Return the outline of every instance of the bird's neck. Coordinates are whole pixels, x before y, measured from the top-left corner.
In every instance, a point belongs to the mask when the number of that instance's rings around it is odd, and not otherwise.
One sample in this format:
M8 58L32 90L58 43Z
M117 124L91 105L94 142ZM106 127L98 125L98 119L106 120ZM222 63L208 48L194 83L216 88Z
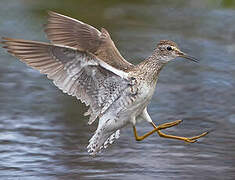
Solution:
M136 70L135 74L139 74L137 76L142 79L147 81L147 82L151 84L155 84L157 82L158 76L161 70L164 66L167 63L165 63L159 59L159 55L155 52L154 53L142 62L136 66Z

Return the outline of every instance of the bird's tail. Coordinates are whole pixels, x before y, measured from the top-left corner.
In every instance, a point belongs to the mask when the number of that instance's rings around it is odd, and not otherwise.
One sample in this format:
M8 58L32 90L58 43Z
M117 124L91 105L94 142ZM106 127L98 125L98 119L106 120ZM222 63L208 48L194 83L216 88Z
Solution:
M107 146L113 143L116 138L117 140L120 136L120 130L117 130L116 132L108 134L103 134L103 132L102 131L98 129L89 141L89 145L87 146L88 152L91 154L89 155L94 155L98 152L104 148L105 148L109 147Z

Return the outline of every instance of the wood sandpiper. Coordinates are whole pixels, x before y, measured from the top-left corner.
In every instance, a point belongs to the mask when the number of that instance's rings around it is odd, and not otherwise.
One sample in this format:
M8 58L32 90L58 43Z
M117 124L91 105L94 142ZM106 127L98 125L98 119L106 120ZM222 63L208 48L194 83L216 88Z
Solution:
M193 57L189 56L181 51L174 42L167 40L161 40L155 48L152 54L141 63L134 65L125 60L118 51L107 30L102 27L101 31L87 24L77 20L54 12L49 12L48 22L45 31L51 43L46 43L17 39L7 38L3 38L2 43L9 53L15 56L31 67L38 70L52 80L57 87L69 95L74 96L90 107L84 115L90 115L88 124L92 124L97 119L99 119L98 127L93 136L89 141L88 152L94 155L102 149L106 147L119 137L120 129L129 124L132 125L134 134L136 140L140 141L144 139L155 132L161 137L181 140L186 142L193 143L199 138L205 136L208 132L190 138L171 135L163 133L161 130L180 124L181 120L179 120L168 123L157 125L153 122L147 111L147 106L152 98L161 69L170 61L178 57L182 57L194 61L198 61ZM146 121L151 124L153 130L141 136L137 135L136 123L142 121Z

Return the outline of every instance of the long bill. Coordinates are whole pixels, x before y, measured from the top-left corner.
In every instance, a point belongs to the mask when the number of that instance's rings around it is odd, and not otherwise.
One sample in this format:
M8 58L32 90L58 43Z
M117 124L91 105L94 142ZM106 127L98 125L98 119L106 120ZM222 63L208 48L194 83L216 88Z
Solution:
M197 63L199 62L199 60L192 56L186 55L182 56L180 56L186 59L190 60Z
M180 58L181 57L189 60L197 63L199 62L199 60L192 56L189 56L188 54L181 52L179 54Z

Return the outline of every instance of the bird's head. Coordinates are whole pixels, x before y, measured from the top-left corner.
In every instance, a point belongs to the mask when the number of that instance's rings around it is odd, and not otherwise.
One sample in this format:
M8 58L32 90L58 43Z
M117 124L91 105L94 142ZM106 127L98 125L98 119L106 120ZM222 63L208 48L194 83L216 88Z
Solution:
M198 60L197 59L193 57L188 55L180 50L175 42L168 40L161 40L157 45L156 49L155 49L157 53L158 57L162 62L166 63L178 57L182 57L189 60L196 62L198 62Z

